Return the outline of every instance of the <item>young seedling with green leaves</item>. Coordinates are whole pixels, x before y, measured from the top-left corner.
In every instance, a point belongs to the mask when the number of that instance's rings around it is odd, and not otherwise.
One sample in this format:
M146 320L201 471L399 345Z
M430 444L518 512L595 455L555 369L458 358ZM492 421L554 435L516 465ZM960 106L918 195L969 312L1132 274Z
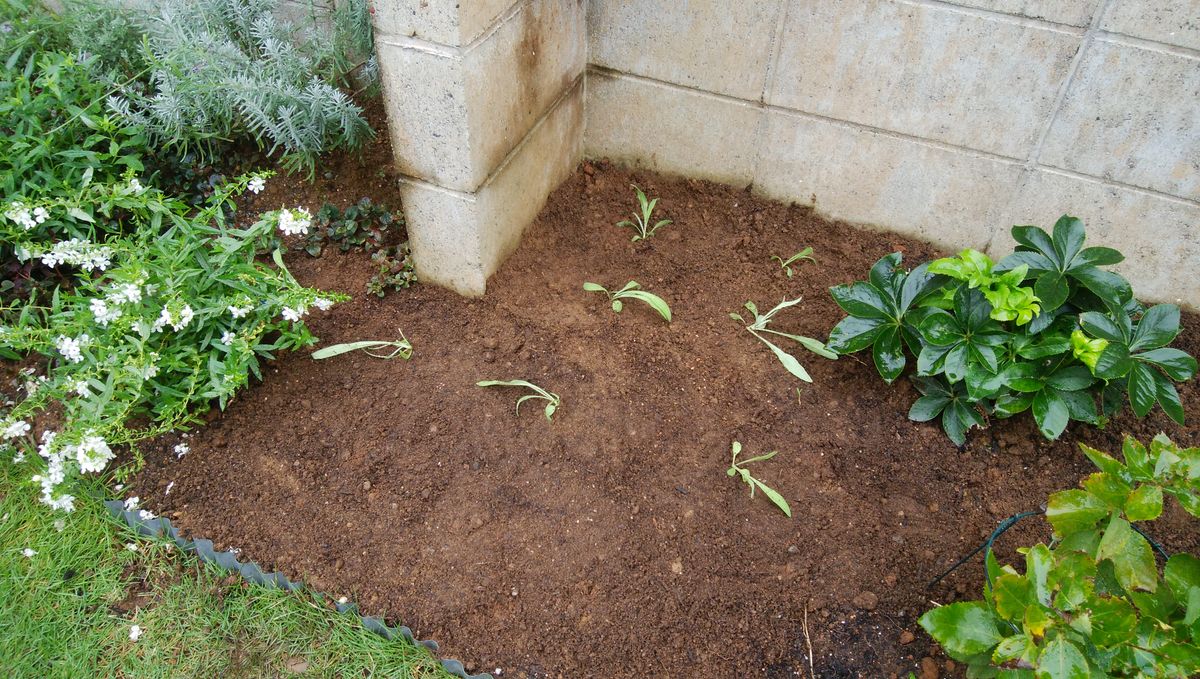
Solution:
M800 262L807 260L815 263L816 261L812 255L813 251L813 247L806 247L785 260L779 256L772 256L771 261L778 261L789 279L794 276L793 264L798 268Z
M620 313L623 308L623 299L636 299L648 305L669 323L672 318L671 311L668 305L661 297L640 289L640 284L632 280L619 290L611 291L598 284L590 282L584 282L583 287L584 291L605 293L608 297L614 312Z
M312 359L321 360L360 350L367 355L382 359L390 359L398 357L407 360L411 358L413 349L411 342L400 331L400 339L388 341L378 340L369 340L338 344L320 349L312 353ZM392 347L391 353L374 353L374 350L380 350Z
M803 381L812 382L811 377L796 358L766 338L760 333L767 333L791 339L815 354L835 361L838 355L829 349L819 341L809 337L787 333L770 329L768 325L776 313L800 302L801 298L782 302L766 313L760 314L755 303L749 300L743 306L754 315L754 320L746 325L747 330L771 349L789 372ZM743 323L747 322L739 313L731 312L730 317Z
M632 242L646 239L654 235L658 229L673 222L668 219L659 220L651 225L653 213L659 198L648 199L645 193L636 185L632 185L636 192L641 214L633 213L633 220L625 220L617 223L617 227L629 227L635 230Z
M738 456L742 450L742 444L738 441L734 441L731 446L732 456L731 465L726 472L729 477L739 476L750 488L750 495L754 498L755 490L759 489L786 515L790 518L791 514L790 506L780 494L752 475L744 466L751 463L769 460L776 455L778 451L774 451L739 462Z
M535 393L527 394L519 398L516 403L516 411L519 415L519 407L526 401L532 399L541 399L547 401L544 411L546 419L552 422L552 416L561 404L561 400L558 394L546 390L537 385L525 380L515 379L517 380L487 380L476 382L477 386L484 387L522 387L530 390Z

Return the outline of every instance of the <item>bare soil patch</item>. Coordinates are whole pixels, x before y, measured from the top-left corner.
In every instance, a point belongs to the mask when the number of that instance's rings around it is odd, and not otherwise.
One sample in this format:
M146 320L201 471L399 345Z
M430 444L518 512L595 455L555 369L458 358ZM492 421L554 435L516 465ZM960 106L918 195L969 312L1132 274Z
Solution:
M1102 431L1076 425L1059 443L1044 442L1028 418L995 423L958 450L935 425L911 423L905 414L917 394L906 379L889 388L860 356L830 361L797 350L815 382L805 385L789 375L767 349L727 315L749 299L764 307L802 295L804 302L778 316L778 329L823 338L841 317L827 287L862 278L876 258L900 249L911 266L940 254L929 244L820 218L807 209L763 200L737 189L587 163L556 191L518 250L490 282L487 298L472 301L427 285L379 299L362 294L372 269L363 255L291 256L290 267L305 283L345 291L356 299L308 318L323 344L407 335L416 346L412 361L381 361L357 354L319 362L302 353L281 357L268 376L190 438L191 453L177 460L168 440L150 447L135 493L186 531L242 550L242 555L414 629L475 671L503 670L503 677L808 677L810 644L817 677L900 676L925 664L947 668L914 620L934 602L978 597L982 571L975 561L930 591L925 584L1013 513L1038 507L1053 490L1074 486L1091 469L1076 443L1114 450L1127 431L1145 440L1163 430L1181 444L1200 445L1200 398L1195 382L1179 387L1190 425L1180 428L1159 412L1142 421L1125 412ZM754 453L779 449L777 458L751 468L792 503L793 520L725 474L734 438ZM669 301L676 318L669 326L638 302L614 315L601 296L581 291L585 279L617 288L632 278ZM613 226L633 208L631 181L661 197L660 211L675 222L647 242L632 244L629 231ZM526 378L562 395L563 404L551 424L533 403L513 413L517 392L477 388L476 380ZM1153 526L1154 536L1172 550L1197 548L1195 527L1174 511ZM1047 524L1031 518L1001 540L1000 557L1012 557L1014 546L1049 537ZM770 256L788 254L812 245L817 259L788 279ZM1200 354L1200 320L1188 314L1180 347ZM295 203L317 191L306 187L296 196L270 196Z

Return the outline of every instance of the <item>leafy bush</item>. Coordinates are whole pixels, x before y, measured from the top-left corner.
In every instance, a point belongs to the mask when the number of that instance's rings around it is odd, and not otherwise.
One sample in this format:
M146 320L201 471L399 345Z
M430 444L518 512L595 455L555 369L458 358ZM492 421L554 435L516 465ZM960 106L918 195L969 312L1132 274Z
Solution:
M271 152L282 151L284 167L314 172L318 154L336 148L356 149L373 134L357 105L338 87L351 85L351 75L358 75L371 86L378 77L366 0L339 3L327 30L314 14L294 26L278 20L279 0L163 0L150 10L122 8L115 0L79 0L69 4L71 22L82 30L72 31L78 49L92 51L117 91L106 103L127 123L141 128L152 142L184 155L191 150L210 157L221 143L250 136ZM93 43L88 27L116 25L121 29L105 31L101 40ZM145 47L134 51L131 41L144 32ZM354 65L349 59L361 54L362 61Z
M1129 398L1136 415L1145 416L1157 403L1177 423L1185 417L1173 382L1191 379L1197 371L1196 360L1181 350L1165 347L1180 333L1180 309L1167 303L1146 309L1133 298L1131 287L1122 276L1099 268L1124 260L1119 251L1103 247L1083 247L1085 236L1082 221L1065 215L1055 224L1052 235L1035 226L1017 226L1011 231L1019 247L998 263L973 249L906 271L900 268L901 255L896 252L877 261L867 280L830 289L837 304L849 314L830 333L828 348L844 354L871 348L876 369L889 385L903 373L910 355L916 357L916 384L922 396L908 413L912 420L927 421L940 416L944 431L961 446L970 427L983 425L986 414L1005 419L1030 409L1043 436L1056 440L1072 419L1100 425Z
M0 424L0 437L18 445L18 460L34 449L47 461L47 470L38 476L46 504L69 511L74 499L60 487L72 474L102 471L114 455L112 445L129 444L188 424L214 400L223 408L251 374L261 378L259 361L282 349L293 349L314 342L302 319L310 307L325 308L346 297L301 287L284 266L278 249L272 267L256 259L276 227L302 233L308 228L304 212L287 210L267 214L245 230L226 225L224 205L248 187L260 188L264 177L243 177L220 188L206 209L193 213L187 206L133 180L112 184L87 184L75 194L42 201L35 206L52 215L67 213L88 224L122 214L131 234L99 243L77 238L61 241L34 238L12 219L0 220L0 235L14 244L20 258L74 271L73 285L56 289L50 297L0 309L0 345L9 358L32 353L47 358L46 375L28 381L25 396ZM39 446L32 435L34 417L53 407L56 430L41 432Z
M1200 559L1182 552L1168 557L1160 575L1152 544L1133 523L1157 519L1162 514L1164 495L1174 496L1189 514L1200 518L1200 448L1181 449L1161 434L1147 448L1132 438L1125 438L1122 462L1102 452L1082 445L1084 452L1100 470L1083 481L1080 488L1051 494L1046 515L1055 532L1053 542L1020 550L1025 556L1024 574L1009 565L1001 567L989 550L983 601L958 602L927 611L919 622L952 657L968 664L968 676L1013 679L1043 677L1185 677L1200 674Z

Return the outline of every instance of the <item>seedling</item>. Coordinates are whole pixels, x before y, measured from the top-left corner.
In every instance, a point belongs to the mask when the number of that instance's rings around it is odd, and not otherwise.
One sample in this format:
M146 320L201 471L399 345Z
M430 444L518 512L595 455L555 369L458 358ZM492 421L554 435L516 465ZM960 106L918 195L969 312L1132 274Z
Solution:
M735 441L731 445L732 455L731 465L726 472L729 477L740 475L741 479L750 487L750 496L754 497L755 490L759 489L786 515L790 518L791 514L790 506L784 498L777 492L758 479L754 478L744 466L754 462L765 461L774 457L778 451L774 451L745 460L739 463L737 458L742 449L742 443Z
M617 291L611 292L599 284L584 281L583 290L591 292L603 292L609 297L613 311L619 313L623 310L623 298L635 299L643 302L653 309L669 323L672 317L670 308L664 300L656 295L640 289L640 285L635 281L631 280L624 287Z
M407 340L401 331L399 340L391 341L380 341L372 340L351 342L334 345L317 350L312 353L312 358L316 360L322 360L358 350L362 351L370 356L382 359L391 359L397 357L407 360L411 357L413 349L411 342ZM394 350L386 354L375 353L371 350L384 349L391 346Z
M625 220L617 223L617 227L632 227L636 232L631 241L635 242L652 237L660 227L671 224L672 220L666 219L657 221L651 227L652 214L659 198L649 200L643 191L637 185L632 185L636 192L637 198L641 211L641 215L634 213L633 220Z
M793 264L797 264L803 260L808 260L815 263L817 261L811 256L813 252L813 247L806 247L785 260L778 256L772 256L770 260L778 261L785 272L788 278L792 277L794 272L792 266Z
M544 409L544 413L547 420L552 421L552 416L562 402L559 395L548 391L528 381L527 380L488 380L477 382L477 386L484 387L522 387L532 390L534 393L524 395L516 401L516 411L519 416L520 405L524 402L531 399L542 399L548 402Z
M759 313L756 305L751 301L747 301L744 306L755 316L753 323L747 324L746 329L771 349L789 372L803 381L812 382L811 377L796 358L766 338L761 333L767 333L787 338L797 342L813 353L835 361L838 355L830 350L818 340L808 337L786 333L770 329L768 325L775 314L800 302L801 298L789 301L784 301L763 315ZM745 320L739 313L730 313L730 317L745 324Z

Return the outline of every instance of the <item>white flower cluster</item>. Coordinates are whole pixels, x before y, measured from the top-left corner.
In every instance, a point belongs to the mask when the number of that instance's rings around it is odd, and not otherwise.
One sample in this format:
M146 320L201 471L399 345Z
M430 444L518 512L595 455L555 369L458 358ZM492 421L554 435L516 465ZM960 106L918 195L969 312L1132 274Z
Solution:
M144 190L144 186L140 182L138 178L135 177L130 179L129 184L129 192L136 194L141 194Z
M255 177L249 181L247 187L252 193L257 194L261 192L265 187L265 180L260 177Z
M68 445L57 448L53 445L58 435L50 430L42 434L42 442L38 448L38 453L47 460L47 473L43 475L34 475L33 480L41 484L42 490L41 501L52 508L68 512L73 511L75 498L69 494L56 492L58 486L65 480L65 464L67 460L74 459L83 471L101 471L115 455L104 440L90 432L86 434L79 444Z
M74 238L59 242L39 256L44 265L53 268L65 263L88 271L97 270L103 271L110 265L113 252L110 247L94 244L86 240ZM22 248L17 254L22 261L29 259L32 255L28 250Z
M288 209L280 210L278 218L278 225L281 232L285 235L307 235L311 222L311 213L307 210L299 207L294 209Z
M84 346L90 341L90 337L85 333L76 338L71 338L61 334L55 341L55 345L58 351L69 361L73 363L79 363L83 359L81 351Z
M119 318L123 314L120 305L127 303L138 303L142 298L141 282L137 283L123 283L114 285L104 299L94 299L90 301L90 308L98 324L105 327L111 322Z
M252 306L238 307L240 306L230 305L228 310L233 319L239 319L245 316L254 309Z
M236 340L237 336L235 332L229 331L225 331L222 335L220 339L220 343L227 346L232 344Z
M188 325L193 319L195 315L193 310L189 305L185 304L177 313L170 311L166 306L161 310L159 318L155 322L153 326L153 331L161 331L166 325L170 325L174 331L178 332Z
M317 298L313 303L319 310L323 311L327 311L333 306L334 302L326 298Z
M3 214L9 220L14 222L20 226L25 230L29 230L38 225L44 222L48 219L48 213L44 207L29 208L29 207L20 202L13 202Z
M307 314L307 309L302 306L295 307L297 308L287 307L282 308L282 317L286 320L293 322L298 322L303 316Z
M0 434L4 439L8 440L21 437L26 435L31 431L31 426L26 422L22 420L15 420L8 423Z

